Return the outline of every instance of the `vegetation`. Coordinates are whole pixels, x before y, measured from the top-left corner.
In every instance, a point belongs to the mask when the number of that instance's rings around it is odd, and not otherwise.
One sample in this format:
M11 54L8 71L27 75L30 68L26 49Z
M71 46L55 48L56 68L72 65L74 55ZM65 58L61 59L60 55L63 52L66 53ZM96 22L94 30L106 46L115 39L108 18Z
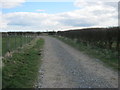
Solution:
M15 53L13 53L12 57L7 57L3 58L2 63L3 61L3 66L2 71L3 69L2 77L3 75L2 80L3 80L2 85L3 88L32 88L37 78L38 71L40 64L41 53L41 49L44 43L44 41L45 40L36 38L37 39L33 40L35 36L41 34L41 32L34 33L34 32L10 32L6 33L2 33L2 49L3 57L7 52L11 51L16 50ZM56 35L56 37L74 47L86 53L91 56L99 59L106 63L106 64L111 66L116 69L119 69L120 71L120 67L118 67L118 61L119 57L118 53L120 49L120 35L119 37L120 32L118 31L120 31L119 27L115 27L111 28L91 28L87 29L73 30L53 32L48 32L45 34L52 35ZM18 47L22 47L23 48L18 48Z
M77 42L81 42L85 44L86 45L90 45L95 46L109 50L118 51L120 46L120 31L119 27L115 27L111 28L91 28L85 29L75 30L63 31L59 31L57 34L61 36L67 37L71 39L76 39Z
M117 27L113 27L115 28L93 28L77 30L61 31L57 32L57 37L61 40L82 51L90 55L91 56L92 56L99 59L116 69L120 69L120 67L118 67L118 61L119 57L118 52L120 48L119 49L120 43L120 37L118 36L119 32L119 28Z
M30 43L26 45L18 51L15 53L13 53L12 57L6 58L5 58L2 60L3 62L2 82L2 87L5 88L33 88L35 82L37 78L38 72L40 65L41 59L40 61L41 55L41 48L43 47L44 41L43 39L40 39L36 38L38 39L34 40Z
M7 37L2 37L2 55L4 56L8 51L12 51L18 49L16 48L21 47L25 44L28 43L33 39L29 37L29 42L28 39L27 41L28 37L14 36L5 36Z
M6 33L2 33L2 56L3 56L8 52L10 52L17 49L19 47L23 47L23 45L24 45L30 42L34 37L30 35L32 34L27 34L18 32L10 32Z
M40 34L40 32L36 33L38 34L31 32L9 32L5 33L2 33L2 56L3 56L8 52L14 51L15 50L19 47L24 47L22 46L30 42L35 36Z
M112 68L117 70L118 68L120 71L120 67L118 67L118 56L117 58L118 52L112 52L111 50L103 49L96 47L90 46L92 45L87 46L82 43L77 43L73 40L68 38L62 37L58 37L57 35L57 38L66 43L79 50L85 53L94 58L101 60L105 63L107 64L105 65L108 65L112 67Z

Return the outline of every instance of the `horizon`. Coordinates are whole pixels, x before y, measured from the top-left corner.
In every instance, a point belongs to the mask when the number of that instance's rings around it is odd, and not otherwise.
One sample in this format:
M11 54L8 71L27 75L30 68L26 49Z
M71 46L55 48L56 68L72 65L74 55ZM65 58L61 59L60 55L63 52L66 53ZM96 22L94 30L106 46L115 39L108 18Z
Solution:
M3 31L0 33L13 33L16 32L14 33L20 32L21 34L21 32L23 33L26 32L24 33L29 32L32 33L30 32L36 33L41 32L41 33L54 32L60 32L58 31L53 31L55 30L51 31L53 30L49 31L33 31L27 30L29 31ZM103 29L112 28L116 28L120 26L115 26L113 27L100 27L88 28L84 28L78 29L80 28L74 29L62 30L63 31L70 31L75 30L73 31L77 30L81 30L94 29Z

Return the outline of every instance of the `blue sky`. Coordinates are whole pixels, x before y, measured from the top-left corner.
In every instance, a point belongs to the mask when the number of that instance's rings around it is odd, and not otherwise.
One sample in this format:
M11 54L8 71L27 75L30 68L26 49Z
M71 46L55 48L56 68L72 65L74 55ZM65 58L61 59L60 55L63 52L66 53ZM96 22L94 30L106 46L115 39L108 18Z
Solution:
M2 2L2 14L0 14L0 15L2 18L2 20L0 20L0 26L2 26L2 29L1 27L0 31L53 31L73 29L83 28L100 27L107 27L116 26L118 25L117 16L118 18L117 2L106 2L103 0L100 1L94 0L94 2L86 0L79 0L68 2L33 2L29 2L25 0L4 0L4 2Z
M15 8L6 8L8 9L4 8L3 9L3 13L7 13L18 12L38 12L43 13L41 12L52 14L58 13L65 12L77 9L78 8L74 6L73 3L74 2L26 2L21 5ZM39 12L41 11L35 11L37 10L41 9L39 10L46 10L44 11Z

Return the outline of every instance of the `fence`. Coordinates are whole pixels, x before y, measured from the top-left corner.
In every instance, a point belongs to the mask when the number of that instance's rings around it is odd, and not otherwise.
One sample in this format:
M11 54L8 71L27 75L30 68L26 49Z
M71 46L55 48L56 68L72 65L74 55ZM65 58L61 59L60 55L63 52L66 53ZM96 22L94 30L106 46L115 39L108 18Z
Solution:
M2 33L2 56L3 56L8 52L10 52L18 48L19 47L24 47L22 46L30 42L36 35L34 34L33 36L33 33L23 32L25 33L21 32L8 32L6 33Z

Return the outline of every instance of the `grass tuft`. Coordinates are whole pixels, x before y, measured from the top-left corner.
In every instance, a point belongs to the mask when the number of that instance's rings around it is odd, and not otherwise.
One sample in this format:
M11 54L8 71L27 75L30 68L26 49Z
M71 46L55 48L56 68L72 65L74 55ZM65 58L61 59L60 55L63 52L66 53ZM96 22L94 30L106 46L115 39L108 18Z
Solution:
M77 49L85 53L94 58L100 59L102 61L108 66L109 66L116 70L120 70L120 67L118 65L118 52L116 51L109 50L100 48L98 47L94 47L90 45L88 46L84 44L79 42L75 42L74 40L68 38L56 36L55 37L64 42Z
M7 58L3 59L4 66L2 72L3 70L2 75L3 75L2 80L3 80L2 83L2 87L5 88L33 88L35 82L37 78L38 72L40 66L41 60L40 61L41 57L41 56L37 54L39 53L41 48L43 47L44 41L43 39L39 39L33 42L29 45L25 47L18 52L13 54L14 55L10 58Z

